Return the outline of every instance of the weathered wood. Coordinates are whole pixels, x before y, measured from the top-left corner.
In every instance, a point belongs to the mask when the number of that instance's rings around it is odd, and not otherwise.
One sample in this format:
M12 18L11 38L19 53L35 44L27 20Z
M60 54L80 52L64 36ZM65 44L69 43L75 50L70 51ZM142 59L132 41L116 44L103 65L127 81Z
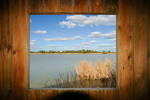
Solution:
M103 100L103 90L89 90L88 95L89 93L90 98L89 96L89 100Z
M104 4L103 0L89 0L89 13L103 13L103 5L104 7L103 2Z
M118 12L118 0L104 0L104 11L102 12L109 14L117 14Z
M119 99L122 100L132 100L133 98L133 12L133 0L120 0L119 3L119 24L118 28L119 34L119 66Z
M134 0L134 94L135 100L145 100L149 99L147 98L148 94L147 96L148 88L148 84L147 75L148 77L147 68L147 7L146 9L147 5L147 1L146 3L147 0Z
M43 7L44 9L43 4L43 0L28 0L28 12L33 13L38 13L43 12Z
M53 13L58 12L58 0L44 0L44 12L48 12L46 13L51 12L55 12Z
M28 90L28 100L43 100L43 99L42 96L43 98L42 90Z
M13 78L12 82L13 100L26 100L27 98L27 93L26 95L27 89L27 39L28 41L27 32L27 0L13 0Z
M104 90L104 100L118 100L118 90Z
M79 13L88 13L88 0L74 0L74 12Z
M11 100L12 96L12 92L11 77L12 76L11 73L11 66L12 68L11 63L12 59L11 58L11 52L12 48L11 41L12 40L11 37L12 36L11 31L11 1L9 0L2 0L1 18L0 21L1 19L1 33L0 40L1 38L0 44L1 42L0 51L0 71L1 69L0 74L1 72L0 77L0 97L1 95L0 99L3 100Z
M43 90L43 100L58 100L57 97L57 90Z
M73 12L73 0L59 0L59 12L69 12L69 13Z

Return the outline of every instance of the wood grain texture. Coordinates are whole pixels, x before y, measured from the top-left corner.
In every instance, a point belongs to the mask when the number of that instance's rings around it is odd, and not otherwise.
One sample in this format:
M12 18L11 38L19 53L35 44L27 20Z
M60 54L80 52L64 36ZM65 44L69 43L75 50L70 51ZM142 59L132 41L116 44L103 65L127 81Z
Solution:
M59 0L59 12L69 12L69 13L73 12L73 0Z
M42 96L43 98L42 90L28 90L28 100L43 100L43 99Z
M2 45L3 41L2 38L3 40L2 33L2 1L0 1L0 100L2 100L2 85L3 81L2 72L2 57L3 51L2 53L3 47L3 43Z
M89 13L103 13L103 5L104 7L103 2L104 4L103 0L89 0Z
M118 28L119 34L119 66L119 99L122 100L132 100L133 98L133 15L132 10L133 12L133 0L120 0L119 3L119 24Z
M104 8L103 12L109 14L117 14L118 12L118 0L104 0ZM120 1L121 0L119 0L119 1Z
M89 100L103 100L103 90L89 90L88 95L89 93L90 98L89 96Z
M148 24L148 57L150 57L150 0L148 0L148 1L147 5L148 4L147 8L148 6L147 11L147 13L148 17L147 15L148 21L147 20ZM149 71L149 73L150 73L150 72Z
M11 77L12 79L11 70L11 66L12 68L11 64L12 58L11 53L12 47L11 42L12 40L11 35L12 37L11 30L11 16L12 18L11 13L11 1L9 0L2 0L1 18L1 27L0 31L1 29L0 40L1 38L0 44L1 42L0 51L0 71L1 69L0 74L1 72L0 77L0 95L1 95L0 99L3 100L11 100L12 96L12 90Z
M27 16L27 0L13 0L13 78L12 82L13 100L26 100L27 98L27 93L26 95L27 89L27 39Z
M55 12L53 13L58 12L58 0L44 0L44 12L50 13L48 12Z
M57 90L43 90L43 100L58 100L57 97Z
M104 90L104 100L118 100L118 90Z
M28 0L28 8L28 12L33 13L38 13L43 12L43 7L44 9L43 4L43 0ZM26 1L27 1L27 0L26 0Z
M74 12L79 13L88 13L88 0L74 0Z
M135 100L145 100L149 99L147 98L148 94L147 96L148 88L148 83L147 76L148 78L147 67L147 13L146 6L147 8L147 3L146 1L148 0L134 0L134 94Z

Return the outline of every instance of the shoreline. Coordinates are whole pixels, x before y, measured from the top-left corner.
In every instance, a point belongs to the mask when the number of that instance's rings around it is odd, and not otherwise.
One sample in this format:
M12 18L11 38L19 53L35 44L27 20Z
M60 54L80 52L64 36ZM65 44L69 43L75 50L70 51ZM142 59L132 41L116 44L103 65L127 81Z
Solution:
M32 55L36 55L41 54L39 55L44 54L105 54L103 53L29 53ZM115 53L105 53L108 54L117 54Z

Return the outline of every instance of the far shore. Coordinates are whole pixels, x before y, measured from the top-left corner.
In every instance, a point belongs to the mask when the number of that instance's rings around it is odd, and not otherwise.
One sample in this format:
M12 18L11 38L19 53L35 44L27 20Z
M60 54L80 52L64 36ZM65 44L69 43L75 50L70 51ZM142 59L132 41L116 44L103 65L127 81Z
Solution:
M34 54L117 54L115 53L30 53L31 55Z

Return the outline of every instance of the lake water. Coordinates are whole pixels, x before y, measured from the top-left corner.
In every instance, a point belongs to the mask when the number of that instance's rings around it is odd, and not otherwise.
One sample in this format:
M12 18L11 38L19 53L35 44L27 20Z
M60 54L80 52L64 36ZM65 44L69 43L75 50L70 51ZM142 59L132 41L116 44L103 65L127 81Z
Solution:
M59 73L64 73L72 71L76 70L75 69L75 65L79 65L80 61L84 60L93 63L91 62L96 62L97 60L101 60L99 61L104 62L106 58L109 58L113 64L114 64L116 57L116 55L114 54L42 54L36 55L32 54L34 55L30 55L30 88L42 88L43 83L44 83L49 79L53 83L55 79L59 77Z

